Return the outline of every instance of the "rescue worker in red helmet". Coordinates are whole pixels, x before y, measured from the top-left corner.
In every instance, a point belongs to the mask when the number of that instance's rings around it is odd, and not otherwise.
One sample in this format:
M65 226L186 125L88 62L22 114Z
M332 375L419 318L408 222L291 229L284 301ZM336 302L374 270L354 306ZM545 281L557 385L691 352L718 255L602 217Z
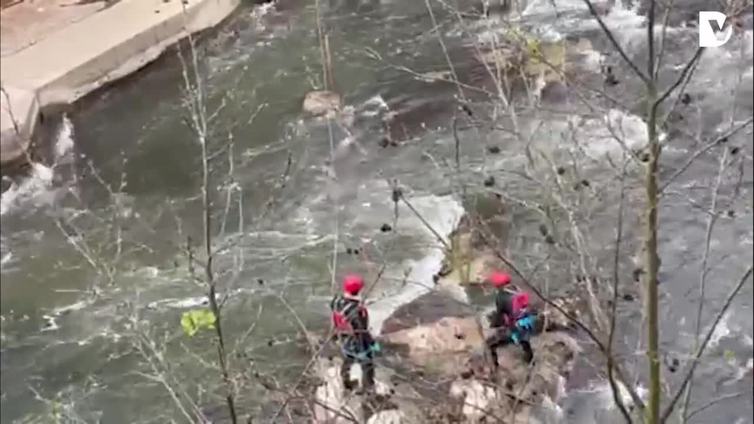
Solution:
M495 310L490 317L490 326L496 330L494 334L485 341L495 369L498 365L497 348L512 343L519 345L524 350L526 362L531 362L533 358L533 352L529 340L534 331L536 316L529 308L529 299L527 293L511 287L511 277L505 272L493 272L487 279L497 290L495 301Z
M374 354L379 345L375 341L368 330L368 314L359 295L364 286L363 278L355 273L344 276L343 283L343 294L335 296L331 301L332 319L336 338L340 341L343 360L341 371L341 376L345 388L349 390L354 389L354 383L350 378L350 371L354 362L361 365L363 389L370 389L374 384L374 376L375 372L373 360Z
M496 290L495 301L495 309L489 317L490 319L491 327L496 328L510 325L510 314L512 310L512 300L514 296L519 290L511 284L511 279L510 275L504 272L496 271L488 275L487 282L493 286Z

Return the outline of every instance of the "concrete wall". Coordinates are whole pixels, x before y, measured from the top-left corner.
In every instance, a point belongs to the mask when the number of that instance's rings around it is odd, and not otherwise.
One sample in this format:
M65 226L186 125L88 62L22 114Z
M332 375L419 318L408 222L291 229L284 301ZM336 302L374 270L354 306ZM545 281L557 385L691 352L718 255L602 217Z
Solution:
M217 25L237 8L242 0L190 0L184 9L178 0L165 3L161 0L122 0L116 4L55 33L55 37L49 37L30 47L3 58L0 64L3 86L8 93L9 102L2 98L2 131L0 165L15 161L23 157L38 117L39 108L55 103L72 103L94 90L137 70L154 60L169 47L190 33L197 32ZM10 111L17 122L14 126Z

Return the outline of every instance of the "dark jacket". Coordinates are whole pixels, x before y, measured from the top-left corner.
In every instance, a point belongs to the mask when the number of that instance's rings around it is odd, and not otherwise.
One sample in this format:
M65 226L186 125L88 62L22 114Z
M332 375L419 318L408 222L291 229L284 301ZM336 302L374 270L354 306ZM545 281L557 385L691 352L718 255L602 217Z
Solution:
M518 291L506 288L501 288L497 290L495 301L495 311L492 312L489 317L491 327L495 328L502 327L507 327L512 324L513 306L513 298Z
M368 350L374 341L369 331L368 314L366 309L358 299L351 298L338 295L332 299L330 306L333 313L333 320L335 321L338 315L345 320L347 324L345 328L336 326L336 337L342 341L345 349L357 353Z

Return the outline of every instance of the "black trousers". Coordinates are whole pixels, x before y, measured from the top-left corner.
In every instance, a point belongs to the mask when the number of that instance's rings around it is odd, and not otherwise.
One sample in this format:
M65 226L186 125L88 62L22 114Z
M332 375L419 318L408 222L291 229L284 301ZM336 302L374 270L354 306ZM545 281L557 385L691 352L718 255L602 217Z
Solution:
M498 366L498 361L497 348L513 343L515 343L513 337L513 330L506 328L498 328L496 332L491 337L486 340L486 344L492 360L494 368ZM523 337L519 333L519 345L523 350L525 355L525 359L527 363L531 362L533 358L533 351L529 342L528 337Z
M344 355L340 373L344 386L348 389L353 388L353 382L350 378L350 371L353 364L357 363L360 365L363 377L362 382L364 388L370 388L374 386L375 376L375 369L373 360L371 355L357 358L352 355Z
M355 336L345 337L341 338L341 345L343 360L340 373L344 386L348 389L353 388L353 384L350 378L350 369L355 362L361 367L362 375L362 382L365 389L374 386L375 370L373 359L374 355L371 349L374 341L369 332Z

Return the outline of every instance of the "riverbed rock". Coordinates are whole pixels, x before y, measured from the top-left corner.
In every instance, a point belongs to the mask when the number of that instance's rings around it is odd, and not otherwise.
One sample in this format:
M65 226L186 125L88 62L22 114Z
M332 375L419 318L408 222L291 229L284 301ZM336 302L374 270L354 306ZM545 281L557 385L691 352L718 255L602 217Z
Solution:
M380 423L427 422L480 423L489 421L490 416L515 424L550 422L547 417L558 416L557 402L564 396L565 385L580 349L569 331L573 326L570 319L558 309L578 318L583 305L578 299L565 297L551 301L557 308L532 295L532 306L539 310L538 334L531 339L535 355L533 363L526 363L520 346L511 345L498 349L498 368L493 372L484 342L495 330L489 328L485 312L459 300L442 289L443 284L459 286L458 270L451 269L438 278L435 289L400 307L384 321L379 339L383 346L382 353L377 360L377 393L389 399L388 405L375 409L363 406L364 399L349 392L344 393L339 377L339 359L330 362L318 372L325 384L316 389L318 402L328 407L317 406L317 424L346 422L331 410L350 413L360 422ZM475 219L468 215L455 230L457 249L466 253L475 274L472 279L481 281L492 268L505 269L486 245L474 240L473 234L478 228L479 221L502 216L502 209L498 203Z
M364 407L366 400L354 392L344 392L339 375L340 359L320 360L318 375L324 382L316 391L316 398L321 405L315 407L316 424L349 422L340 415L351 415L360 422L385 423L441 422L480 423L490 416L501 417L505 421L519 424L548 422L544 416L558 416L557 402L564 397L565 383L571 372L580 349L575 339L566 331L545 332L531 338L536 360L531 365L525 362L520 347L511 345L498 349L499 365L496 373L492 373L484 347L484 339L492 333L483 318L470 307L440 292L431 292L400 308L385 323L380 339L383 345L383 353L377 362L376 393L387 399L387 406L374 410ZM543 307L541 314L549 319L548 328L554 328L556 324L567 328L567 319ZM578 303L564 299L553 301L570 313ZM352 372L352 379L360 380L360 368L355 366ZM435 388L427 393L426 385Z
M477 313L472 307L441 292L430 292L403 306L387 319L383 325L383 332L380 338L386 350L398 352L413 365L441 375L456 375L466 372L475 367L474 362L485 360L479 358L484 346L484 340L492 334L485 312ZM540 301L531 303L539 310L538 331L567 331L574 328L572 321L557 309ZM583 306L575 299L559 298L551 301L571 316L580 317L577 310ZM546 333L537 337L538 343L543 340L550 343L554 333ZM508 358L509 361L521 361L520 348L512 349L515 358Z
M547 82L562 79L562 73L565 69L566 46L565 42L547 42L541 41L532 36L519 31L513 31L509 44L499 44L493 47L483 47L476 55L476 59L481 63L514 75L521 72L530 77L542 76Z
M456 286L460 284L471 284L484 282L488 274L494 270L505 269L505 264L497 256L487 242L506 239L509 223L505 213L505 208L500 198L493 193L482 193L466 197L464 201L467 210L472 211L463 216L455 231L449 237L451 243L450 248L443 261L442 267L439 273L437 282L440 287Z
M366 396L360 391L345 391L339 373L342 362L340 358L330 359L320 358L314 366L321 383L315 390L314 396L316 400L313 410L313 422L317 424L336 424L357 422L371 424L398 424L422 422L420 418L421 412L414 401L410 386L395 384L392 381L396 373L389 367L380 366L376 367L374 393L370 396ZM351 371L351 378L361 383L361 372L360 367L354 366Z
M462 402L461 413L471 423L476 423L480 422L487 416L488 412L497 400L498 394L496 388L488 383L484 383L479 380L472 379L466 380L457 380L452 383L450 390L450 396L461 399Z
M458 375L466 368L469 354L483 346L484 340L483 328L475 316L462 318L458 317L446 317L434 322L382 335L381 339L388 350L395 345L396 350L407 352L404 358L414 365L422 368L433 374L448 375Z
M333 116L342 108L342 99L339 94L331 91L323 90L318 90L307 93L303 101L303 111L306 113L316 117L323 116Z
M401 411L397 409L393 409L389 410L380 411L370 417L366 424L406 424L410 423L406 420L406 415Z
M404 305L395 310L383 324L382 329L382 334L392 333L416 327L421 325L432 324L444 318L459 317L457 318L472 317L476 314L474 310L469 304L457 300L443 293L435 291L431 291Z
M314 407L314 422L324 424L335 424L351 422L348 418L354 418L358 420L363 413L359 400L354 397L348 397L339 374L340 363L330 363L324 360L319 360L316 366L318 376L323 380L323 384L316 388L315 395L317 403Z
M565 98L563 89L566 81L579 80L599 72L602 61L602 55L592 47L590 42L584 38L572 40L546 41L536 35L517 28L509 30L493 43L475 43L469 48L473 56L470 74L470 84L494 90L496 86L495 77L489 73L503 72L518 87L523 76L527 81L525 90L536 98L550 102L560 102Z
M558 415L557 403L564 395L565 382L571 371L580 348L574 339L565 332L542 334L533 338L532 343L535 354L535 360L531 365L524 362L520 350L517 346L509 346L499 349L499 367L496 373L489 378L480 372L473 373L473 378L460 379L451 384L450 395L464 399L461 413L467 422L478 423L486 416L509 417L505 422L526 423L544 422L536 417Z
M480 284L484 282L489 274L495 270L504 269L504 263L497 258L493 252L486 250L485 251L475 254L472 259L465 261L463 257L457 263L458 265L452 267L448 274L438 279L438 284L440 287L461 285L468 284Z

